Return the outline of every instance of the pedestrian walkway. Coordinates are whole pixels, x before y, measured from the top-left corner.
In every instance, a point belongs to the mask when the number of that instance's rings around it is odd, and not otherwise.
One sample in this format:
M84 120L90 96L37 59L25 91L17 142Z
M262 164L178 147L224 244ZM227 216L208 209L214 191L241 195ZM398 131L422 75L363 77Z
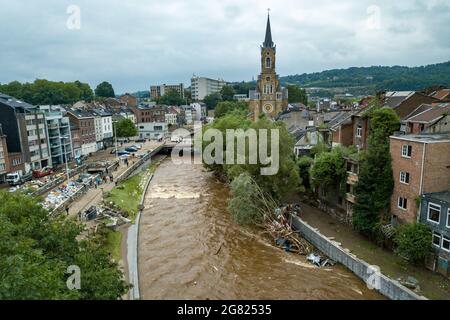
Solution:
M71 204L69 208L69 216L77 216L79 212L82 212L92 206L97 206L102 202L103 198L103 194L112 190L115 186L115 182L110 182L108 178L108 182L100 184L97 188L93 187L89 189L86 193ZM112 172L114 179L115 179L123 173L128 167L120 161L120 164L116 171Z
M369 263L380 267L382 273L390 277L395 280L399 278L405 279L409 276L416 278L419 282L420 289L418 293L430 299L450 300L450 280L445 278L422 267L416 267L411 265L401 258L390 251L381 248L368 239L364 237L350 227L342 224L323 211L302 203L302 210L300 217L310 225L320 230L323 235L329 238L334 238L334 241L341 243L342 247L348 249L359 258L364 260Z

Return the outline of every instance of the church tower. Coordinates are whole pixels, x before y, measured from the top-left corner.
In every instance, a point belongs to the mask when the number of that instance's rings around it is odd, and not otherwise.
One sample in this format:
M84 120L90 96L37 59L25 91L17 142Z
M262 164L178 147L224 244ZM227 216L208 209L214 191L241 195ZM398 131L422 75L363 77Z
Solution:
M288 106L288 94L287 89L281 87L278 75L276 73L276 47L272 39L270 20L270 16L268 14L264 44L261 47L261 73L258 77L257 85L256 89L249 92L250 104L250 111L252 120L256 121L260 116L264 114L269 118L273 119Z

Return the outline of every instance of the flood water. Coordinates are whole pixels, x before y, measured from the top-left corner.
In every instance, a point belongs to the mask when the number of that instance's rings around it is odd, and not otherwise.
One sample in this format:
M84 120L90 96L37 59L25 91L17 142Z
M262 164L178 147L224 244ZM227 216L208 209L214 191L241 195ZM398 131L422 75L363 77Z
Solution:
M214 176L199 165L175 165L169 161L165 161L158 167L146 197L146 209L141 218L139 241L139 269L141 298L146 299L383 299L380 295L368 289L364 283L342 266L335 266L329 269L319 269L308 264L303 257L283 251L274 247L255 230L236 225L227 211L228 190L226 186L216 180Z

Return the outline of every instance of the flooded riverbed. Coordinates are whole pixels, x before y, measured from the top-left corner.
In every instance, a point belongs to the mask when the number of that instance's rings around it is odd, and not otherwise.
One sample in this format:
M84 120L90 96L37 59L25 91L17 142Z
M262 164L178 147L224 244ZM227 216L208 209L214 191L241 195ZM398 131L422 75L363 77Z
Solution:
M139 241L139 267L141 295L143 299L382 299L380 295L368 289L366 285L350 272L339 265L328 269L318 269L308 264L303 257L285 252L274 247L255 230L236 225L227 211L228 189L200 165L187 165L177 166L169 161L164 161L156 172L146 197L145 210L141 218Z

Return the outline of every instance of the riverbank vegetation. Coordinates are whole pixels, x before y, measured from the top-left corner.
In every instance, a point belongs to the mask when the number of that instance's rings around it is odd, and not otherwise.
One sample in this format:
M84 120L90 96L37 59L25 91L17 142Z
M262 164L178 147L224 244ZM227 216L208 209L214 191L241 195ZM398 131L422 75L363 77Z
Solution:
M54 219L50 218L49 212L40 205L37 199L25 195L18 192L14 193L0 192L0 300L24 299L31 300L75 299L88 300L100 299L105 300L114 300L119 299L127 292L128 287L123 280L123 274L119 269L117 264L111 260L107 251L102 244L102 240L98 235L78 240L83 230L83 226L65 217ZM68 272L68 266L78 266L80 271L80 290L69 290L66 282L73 273Z
M116 187L111 190L106 196L104 201L108 204L112 204L118 208L134 223L134 222L139 211L139 205L141 200L144 187L145 184L150 175L154 173L159 164L164 160L165 156L160 156L153 159L153 161L145 171L135 175L122 182Z

